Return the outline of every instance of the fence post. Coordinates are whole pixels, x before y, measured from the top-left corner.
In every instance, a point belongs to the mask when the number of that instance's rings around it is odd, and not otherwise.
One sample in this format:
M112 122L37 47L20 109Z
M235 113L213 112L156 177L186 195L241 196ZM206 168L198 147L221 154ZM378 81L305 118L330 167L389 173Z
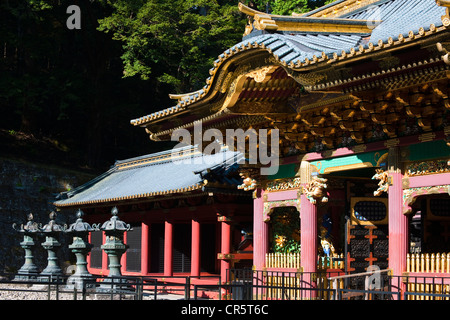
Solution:
M59 298L59 276L55 277L57 278L56 281L56 288L55 286L56 292L56 299L58 302Z
M185 295L185 300L190 300L190 276L187 276L186 278Z
M51 300L51 289L50 282L51 284L50 280L50 276L47 277L49 278L47 283L48 285L48 300Z
M87 283L83 282L82 287L82 300L86 300L86 284Z
M75 285L74 290L73 300L77 300L77 289Z
M140 276L138 279L137 297L138 300L143 300L143 280Z

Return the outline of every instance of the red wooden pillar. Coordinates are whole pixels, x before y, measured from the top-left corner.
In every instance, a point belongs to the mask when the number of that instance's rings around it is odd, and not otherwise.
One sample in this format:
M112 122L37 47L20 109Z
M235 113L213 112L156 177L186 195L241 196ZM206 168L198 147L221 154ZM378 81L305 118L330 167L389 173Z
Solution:
M221 252L222 256L221 263L221 275L222 283L225 283L227 278L227 273L230 268L231 264L231 260L225 259L224 255L231 253L231 224L229 218L223 216L219 216L219 221L221 221Z
M305 194L301 195L300 221L301 229L301 263L304 272L317 272L318 237L317 228L317 206L309 201Z
M300 198L300 222L301 244L301 264L304 274L303 279L307 284L308 282L311 289L316 287L318 244L317 217L317 208L316 204L310 201L304 192L302 192ZM302 161L300 167L300 173L302 184L302 189L307 188L312 178L311 164L306 161ZM317 295L317 291L310 291L310 298L315 298Z
M401 276L406 270L406 258L408 251L408 217L403 212L403 199L402 174L399 165L399 157L397 148L391 148L389 151L389 167L390 185L388 191L389 243L389 267L392 271L394 276Z
M164 251L164 276L172 276L173 274L173 223L169 221L165 221L165 230Z
M121 271L122 273L126 272L127 268L127 252L126 250L124 254L122 254L120 261L121 267ZM127 236L128 232L125 232L123 236L123 242L126 246L127 242Z
M148 274L149 256L149 227L147 223L142 222L141 227L141 271L142 275L146 275Z
M254 202L253 217L253 245L254 251L253 260L253 264L256 270L262 270L265 266L265 257L268 252L269 248L269 240L268 236L269 232L269 228L268 224L264 220L264 202L263 197L264 191L258 188L255 192Z
M401 275L406 269L406 256L408 252L408 217L403 213L402 198L403 194L402 183L402 175L399 173L391 173L392 180L392 184L389 188L388 194L389 204L389 268L393 270L394 275Z
M201 254L200 251L200 224L197 220L192 220L192 224L191 255L191 276L195 277L199 277L200 275Z
M266 293L263 288L266 280L262 271L265 267L265 261L266 255L269 251L269 224L264 219L264 197L263 199L264 191L261 189L257 189L254 193L253 220L253 265L255 270L257 271L253 279L253 284L256 286L252 294L258 298Z
M301 264L304 273L303 277L303 281L308 284L309 287L313 289L317 287L316 279L317 273L318 245L317 218L317 206L308 199L304 193L302 193L300 198L301 203L300 212L300 221L301 243ZM315 299L317 296L317 291L311 289L309 296L310 299Z

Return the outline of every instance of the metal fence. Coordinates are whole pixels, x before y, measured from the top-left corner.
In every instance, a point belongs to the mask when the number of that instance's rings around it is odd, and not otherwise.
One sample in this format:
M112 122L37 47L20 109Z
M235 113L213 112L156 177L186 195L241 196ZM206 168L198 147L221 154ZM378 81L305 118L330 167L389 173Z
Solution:
M45 300L184 300L210 299L213 294L214 299L239 300L450 300L450 277L436 276L421 276L413 275L393 276L384 270L379 270L379 278L375 272L369 272L353 275L348 275L325 272L314 273L271 271L244 269L231 269L223 284L219 276L212 276L215 284L201 284L194 277L186 276L158 277L125 276L114 278L97 276L93 276L73 286L70 276L41 276L37 279L28 280L18 279L15 275L7 274L0 275L0 299ZM204 295L205 291L209 293L208 297Z
M198 299L205 298L199 295L199 290L208 290L220 297L220 285L202 286L196 284L192 284L192 277L188 276L154 277L130 276L113 277L95 276L85 278L75 284L71 277L66 275L58 276L40 276L35 279L22 279L13 274L0 274L0 300L22 299L23 300L168 300L172 299L177 300L183 300ZM216 278L218 283L220 283L220 277L216 276L210 278ZM202 277L203 280L209 277Z
M374 270L357 274L348 274L332 272L321 272L313 273L297 272L265 271L246 269L235 270L231 269L227 280L230 299L239 300L349 300L450 300L450 277L437 275L433 276L427 275L414 275L392 276L388 270Z
M228 296L233 300L299 300L328 299L333 292L326 279L334 273L324 271L316 273L285 271L273 271L242 269L231 269L227 281L229 286L228 291Z

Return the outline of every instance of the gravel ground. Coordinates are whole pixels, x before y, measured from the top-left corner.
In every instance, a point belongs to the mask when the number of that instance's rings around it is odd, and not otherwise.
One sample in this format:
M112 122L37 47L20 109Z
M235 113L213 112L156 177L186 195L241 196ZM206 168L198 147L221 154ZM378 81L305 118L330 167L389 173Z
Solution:
M27 285L5 284L0 284L0 300L48 300L48 286L44 284L42 285ZM86 296L86 300L111 300L111 294L100 294L90 290ZM72 290L68 290L61 286L60 285L58 299L61 300L75 300L74 294ZM185 298L180 295L158 293L157 300L182 300ZM114 300L133 300L134 296L132 295L121 295L115 294L113 297ZM154 295L150 292L144 292L143 300L154 300ZM56 300L56 295L55 286L51 286L50 300ZM82 296L79 292L76 300L82 300Z

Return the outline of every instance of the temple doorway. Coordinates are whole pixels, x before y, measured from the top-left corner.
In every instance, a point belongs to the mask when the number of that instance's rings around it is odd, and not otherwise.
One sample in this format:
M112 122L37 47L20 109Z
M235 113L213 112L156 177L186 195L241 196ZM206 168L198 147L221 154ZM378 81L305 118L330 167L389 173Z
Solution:
M441 255L450 251L450 194L433 194L418 197L412 206L413 210L409 217L409 243L410 247L409 250L410 254L428 254L430 258L434 255L440 254Z
M368 167L348 170L337 171L322 176L327 179L329 198L327 206L319 211L319 230L327 229L327 233L337 255L343 254L345 262L345 271L349 273L356 273L365 272L369 266L375 265L381 269L388 268L389 243L388 236L388 201L386 192L380 192L379 181L373 178L377 172L378 167ZM319 236L323 237L319 231Z

